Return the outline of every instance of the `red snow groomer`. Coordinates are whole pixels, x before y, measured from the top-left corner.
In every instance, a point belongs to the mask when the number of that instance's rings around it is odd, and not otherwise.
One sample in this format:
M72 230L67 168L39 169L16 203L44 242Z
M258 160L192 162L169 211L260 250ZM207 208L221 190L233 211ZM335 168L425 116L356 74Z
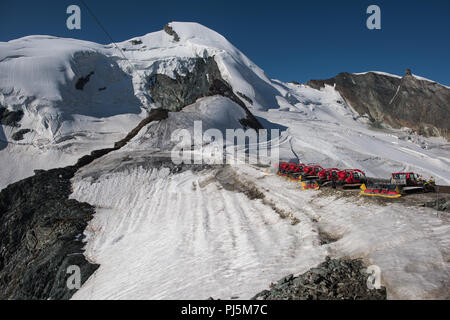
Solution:
M398 198L402 196L402 195L419 192L435 192L435 183L433 179L426 181L419 175L412 172L402 172L400 173L393 173L389 184L368 184L367 187L364 183L361 187L362 191L359 193L366 196L376 196L390 198Z
M362 170L356 169L346 169L339 172L338 173L338 178L336 182L337 185L342 187L345 189L360 188L363 184L367 183L367 179L364 172Z
M318 172L317 175L317 180L307 180L301 183L302 187L302 190L313 189L313 190L317 190L322 186L327 186L333 184L335 187L335 183L338 179L338 174L341 170L337 168L327 168L329 169L324 169Z
M293 167L290 171L287 176L289 181L296 181L300 180L300 178L304 171L305 165L301 163L300 163Z
M290 163L285 162L281 162L280 164L279 162L278 170L277 174L280 176L285 176L287 175L290 164Z
M301 184L302 190L313 189L313 190L317 190L320 188L320 184L318 180L319 178L319 173L325 170L321 166L317 165L311 165L309 166L305 166L302 173L299 178L299 181L301 181Z
M310 166L305 166L301 175L299 180L309 180L318 179L318 173L324 170L321 166L317 165L308 165Z
M435 192L435 181L432 179L426 180L421 176L413 172L408 172L406 173L393 173L391 179L391 184L394 184L400 187L401 192L404 194L418 192Z
M286 177L290 180L298 180L298 178L303 171L304 164L291 162L289 163L285 162L281 162L279 165L278 175Z
M339 175L338 174L341 170L337 168L327 168L329 169L325 169L319 172L318 175L319 184L323 185L333 183L331 182L336 181L339 179Z

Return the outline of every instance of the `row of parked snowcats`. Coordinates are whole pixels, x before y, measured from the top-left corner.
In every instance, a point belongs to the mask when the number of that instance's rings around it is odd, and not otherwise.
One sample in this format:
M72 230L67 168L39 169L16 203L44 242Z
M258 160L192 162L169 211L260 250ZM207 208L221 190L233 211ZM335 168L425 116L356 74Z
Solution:
M409 193L424 192L435 192L435 183L433 179L426 180L416 173L410 172L393 173L389 183L378 183L367 178L364 172L358 169L349 169L341 170L337 168L331 168L325 169L318 165L306 165L301 163L285 162L281 162L278 166L278 175L285 177L292 181L300 181L303 190L311 189L316 191L322 187L329 187L347 189L361 189L360 194L366 196L373 196L389 198L397 198Z

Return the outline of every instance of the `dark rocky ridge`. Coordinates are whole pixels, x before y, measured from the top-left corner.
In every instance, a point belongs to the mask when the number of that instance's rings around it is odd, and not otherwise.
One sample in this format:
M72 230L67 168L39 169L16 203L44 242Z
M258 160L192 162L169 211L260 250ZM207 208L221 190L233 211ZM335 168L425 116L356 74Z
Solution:
M441 136L450 139L450 89L436 83L424 80L419 80L412 75L409 69L403 78L398 78L371 72L359 75L347 73L340 73L331 79L323 80L311 80L306 84L315 89L323 88L326 84L332 86L336 85L336 89L346 101L362 116L367 115L372 122L377 125L383 123L390 125L395 128L404 127L412 128L420 134L426 136Z
M14 111L9 111L7 108L0 106L0 123L3 125L14 127L20 127L19 122L22 120L24 113L22 110Z
M92 71L85 77L80 77L77 81L75 85L75 88L78 90L83 90L85 85L89 82L91 76L94 75L94 71Z
M132 44L133 45L138 45L142 44L142 41L139 39L135 39L130 41Z
M369 276L366 272L366 268L361 260L339 259L333 260L327 257L326 261L316 267L297 277L290 275L282 279L275 284L271 286L270 290L264 290L251 299L256 300L386 300L387 297L385 288L370 290L367 286L367 280Z
M29 129L22 129L18 131L13 134L12 137L13 140L18 141L23 140L25 134L29 133L30 132L32 131Z
M185 107L193 103L199 98L216 95L220 95L230 99L242 107L248 116L240 121L244 128L262 129L263 127L247 108L245 104L233 91L232 87L222 78L216 62L212 56L205 59L201 58L196 58L194 68L184 76L175 73L175 80L164 74L155 74L149 80L149 87L152 98L158 107L171 111L179 111Z
M167 110L155 109L129 134L112 148L97 150L79 159L75 165L46 171L42 170L36 170L35 175L10 185L0 192L0 299L69 299L77 289L69 290L66 285L68 276L66 272L68 266L73 265L80 267L82 285L99 266L87 261L83 254L83 232L95 212L95 208L86 203L81 203L69 197L72 192L70 180L78 170L112 151L118 150L136 135L143 126L151 122L167 118Z
M240 92L236 92L238 96L239 96L248 102L252 105L253 105L253 100L249 98L249 97L244 94Z
M179 36L173 29L169 24L166 24L164 27L164 31L168 34L172 36L173 36L175 42L179 42L180 40Z
M0 192L0 299L69 299L74 292L66 287L67 276L66 271L68 266L75 265L80 267L82 284L99 267L86 261L82 253L83 244L80 237L94 213L94 208L88 204L68 199L71 192L70 180L76 171L76 166L37 172L34 176L15 183Z

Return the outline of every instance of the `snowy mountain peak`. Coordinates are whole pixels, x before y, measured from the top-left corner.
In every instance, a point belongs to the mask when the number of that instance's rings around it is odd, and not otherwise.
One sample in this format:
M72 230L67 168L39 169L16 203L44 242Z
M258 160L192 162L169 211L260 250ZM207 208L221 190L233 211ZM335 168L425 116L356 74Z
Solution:
M249 97L255 102L254 107L258 109L267 109L267 106L273 107L276 102L274 96L280 94L279 90L275 89L272 82L263 71L224 37L218 33L198 23L186 22L171 22L166 25L163 30L151 33L122 42L118 44L131 64L123 64L123 67L131 73L139 74L135 79L136 94L144 104L148 104L148 98L145 94L145 87L140 78L151 76L155 74L165 74L175 79L176 74L183 75L192 70L195 64L193 59L213 57L217 63L223 79L229 83L235 90L244 94ZM111 50L115 50L114 46L110 45Z
M195 22L171 22L167 25L174 30L179 37L181 42L185 41L194 40L202 41L206 44L207 42L212 47L215 45L226 45L230 46L231 45L225 37L213 30L207 27Z
M4 118L0 127L0 159L2 163L10 163L10 169L0 171L1 188L12 182L33 174L33 169L47 169L74 163L77 159L93 150L110 147L123 138L146 117L150 109L158 107L156 94L164 101L170 100L166 93L172 91L172 99L184 102L167 110L180 111L201 97L210 103L220 101L220 105L225 106L230 117L234 119L235 103L262 119L261 124L268 128L285 128L277 117L275 123L264 121L271 115L303 122L312 121L317 128L317 120L331 126L338 122L354 131L356 126L367 126L366 109L361 110L333 85L336 81L318 83L318 90L305 86L297 86L270 79L263 71L219 33L197 23L187 22L170 22L160 30L114 44L103 45L87 41L42 35L25 37L7 42L0 42L0 117L14 117L14 122ZM233 103L210 97L221 90L211 90L211 75L223 82L227 98L234 97ZM186 119L183 114L169 117L176 125L190 123L195 119ZM218 126L235 125L236 121L225 123L223 119L216 118L209 121ZM310 151L305 157L311 157L308 162L317 162L323 156ZM342 161L335 155L325 161L336 167ZM389 89L392 93L387 99L387 104L394 97L398 84L394 83ZM447 174L433 169L434 174L447 181ZM153 79L159 79L163 82L156 88L152 87ZM204 116L197 103L194 115ZM424 132L434 133L434 127L426 126ZM412 99L420 90L411 92ZM425 146L431 144L418 139ZM331 85L321 89L323 83ZM198 92L187 86L193 85ZM401 80L393 77L393 82Z
M85 41L44 36L31 36L0 44L0 190L0 206L1 278L0 299L51 299L72 296L74 291L66 285L66 266L78 265L86 281L72 298L79 299L206 299L250 298L281 277L310 269L331 256L361 258L382 270L383 280L393 298L443 298L449 276L448 247L450 230L447 217L421 205L425 199L436 201L434 196L412 200L395 199L390 203L360 197L358 190L337 190L321 185L319 191L301 190L298 182L286 181L266 168L243 161L222 165L224 153L249 150L249 158L269 147L261 156L273 163L289 160L331 168L358 168L372 181L388 178L394 172L413 172L435 177L437 184L450 184L450 150L448 142L441 137L425 137L426 133L450 134L446 113L450 105L450 90L408 75L403 78L372 73L358 75L342 73L332 79L311 81L306 85L290 84L270 79L241 52L219 34L197 23L172 22L159 31L118 43L103 45ZM271 134L269 144L260 133L258 140L227 137L223 132L262 127L281 130L281 137ZM176 150L202 159L180 164L173 157ZM177 134L194 138L180 141L174 138Z
M226 83L229 94L243 96L248 107L262 110L277 107L276 95L283 95L275 84L253 63L227 40L215 31L196 23L171 22L164 29L119 43L106 45L80 40L41 35L25 37L7 42L0 42L0 115L16 115L15 126L8 125L9 120L3 120L0 129L0 154L2 163L11 163L14 169L0 172L2 182L1 187L32 174L34 169L45 169L74 163L79 157L96 149L108 147L120 140L147 116L148 110L157 107L150 93L151 79L157 75L173 78L185 76L194 69L200 59L213 59L220 79Z
M162 30L146 34L140 37L137 37L121 43L122 45L126 45L129 41L136 40L133 45L142 45L140 47L168 49L174 47L178 47L195 46L232 52L238 52L238 50L224 37L218 33L198 23L192 22L169 22Z

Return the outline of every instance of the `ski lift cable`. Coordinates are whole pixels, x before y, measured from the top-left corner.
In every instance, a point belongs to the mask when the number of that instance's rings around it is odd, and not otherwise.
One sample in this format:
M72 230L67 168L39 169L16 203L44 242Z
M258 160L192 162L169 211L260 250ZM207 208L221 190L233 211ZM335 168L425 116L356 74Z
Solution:
M113 39L109 32L106 29L101 23L100 21L90 8L86 3L84 0L79 0L82 4L88 11L95 21L111 42L114 46L120 53L125 60L127 61L129 65L145 84L145 80L143 77L138 71L134 65L126 56L123 51L116 43ZM33 144L37 133L34 129L33 131L34 135L32 139L31 140L31 144ZM15 129L11 128L7 128L9 129L8 136L11 136L12 132ZM13 142L9 140L7 136L5 136L5 141L3 142L11 143ZM4 128L8 126L3 126L3 130Z
M113 39L109 32L106 29L101 23L100 21L90 8L86 3L84 0L79 0L88 11L98 25L106 35L111 42L120 53L122 56L128 63L135 72L141 79L141 80L145 82L145 80L142 76L137 70L133 63L127 58L123 51L116 43Z

